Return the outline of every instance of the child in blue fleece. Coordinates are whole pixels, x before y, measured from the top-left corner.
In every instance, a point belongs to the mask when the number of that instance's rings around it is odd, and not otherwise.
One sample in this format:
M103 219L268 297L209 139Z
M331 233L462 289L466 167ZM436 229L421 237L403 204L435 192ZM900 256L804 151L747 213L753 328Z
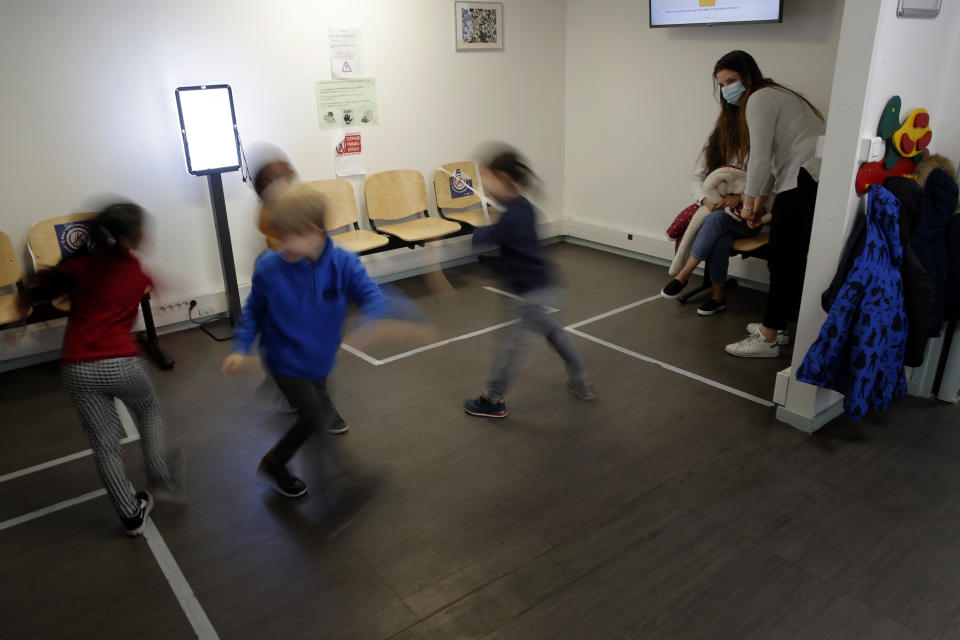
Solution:
M515 380L537 335L543 336L564 362L567 372L567 390L584 400L591 400L596 397L584 360L570 337L551 314L562 305L562 292L553 277L546 261L541 257L536 228L536 215L532 205L520 192L521 188L528 186L536 175L514 150L501 149L489 161L481 165L481 178L485 191L506 207L497 223L476 229L473 236L473 245L498 245L501 250L501 257L507 281L519 298L518 307L519 322L510 327L498 351L484 394L464 401L464 410L471 415L495 418L507 418L505 396Z
M325 198L311 183L299 183L289 187L272 208L271 226L277 238L278 251L267 251L257 262L250 293L235 332L234 352L223 361L222 371L227 377L238 372L258 335L266 366L291 405L299 412L297 421L281 439L261 460L257 472L267 478L278 492L287 497L299 497L307 493L307 485L288 470L287 464L307 439L319 430L328 428L337 415L326 392L326 378L332 369L339 346L348 302L355 302L366 320L375 319L384 315L386 301L379 288L369 277L357 256L333 245L324 227Z

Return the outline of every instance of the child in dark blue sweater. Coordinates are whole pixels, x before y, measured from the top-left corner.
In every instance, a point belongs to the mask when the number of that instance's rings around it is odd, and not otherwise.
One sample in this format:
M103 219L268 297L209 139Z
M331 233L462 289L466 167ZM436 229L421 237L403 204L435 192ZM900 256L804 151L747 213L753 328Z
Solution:
M310 182L289 186L272 209L271 227L276 235L278 251L267 251L257 262L250 293L235 332L234 352L223 361L224 375L233 375L240 369L258 334L266 366L291 405L299 412L297 422L261 460L257 471L269 479L278 492L289 497L299 497L307 492L306 484L287 470L288 462L309 437L321 429L328 429L337 415L326 392L326 378L333 366L340 343L348 302L355 302L366 320L383 316L386 302L379 288L369 277L357 256L333 245L324 227L325 199Z
M551 314L561 305L562 293L554 281L546 262L541 256L536 229L536 215L532 205L519 191L534 179L533 171L511 149L497 153L489 162L481 166L481 178L485 191L507 207L496 224L476 229L473 236L474 245L497 245L501 248L502 261L508 282L520 299L518 305L519 321L510 327L496 359L484 394L464 402L464 410L471 415L501 418L507 417L505 398L528 354L535 334L542 335L564 361L567 371L567 389L584 400L592 400L595 395L584 361L572 340Z

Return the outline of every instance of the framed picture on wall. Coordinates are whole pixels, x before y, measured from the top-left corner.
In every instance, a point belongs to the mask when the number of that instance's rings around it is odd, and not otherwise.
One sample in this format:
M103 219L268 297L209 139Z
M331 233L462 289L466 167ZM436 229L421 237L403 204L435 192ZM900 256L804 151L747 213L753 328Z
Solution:
M503 49L503 2L477 2L455 1L456 50L488 49Z

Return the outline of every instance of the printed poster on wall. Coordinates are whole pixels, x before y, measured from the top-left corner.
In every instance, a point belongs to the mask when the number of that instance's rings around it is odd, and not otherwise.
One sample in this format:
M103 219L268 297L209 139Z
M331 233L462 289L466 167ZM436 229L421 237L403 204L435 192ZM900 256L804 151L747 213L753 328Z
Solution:
M335 138L337 142L334 149L335 161L335 172L338 177L343 177L366 174L363 156L361 132L357 131L341 131Z
M378 124L378 113L376 95L375 78L363 78L361 79L322 81L316 83L316 92L319 122L321 129L337 129Z
M344 29L330 28L328 31L329 51L332 78L341 79L364 77L362 55L362 50L360 44L360 29Z

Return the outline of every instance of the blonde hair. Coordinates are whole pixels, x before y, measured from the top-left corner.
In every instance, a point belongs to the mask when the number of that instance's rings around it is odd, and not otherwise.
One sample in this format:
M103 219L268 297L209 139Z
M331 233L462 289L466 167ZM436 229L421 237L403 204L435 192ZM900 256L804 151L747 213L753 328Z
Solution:
M308 182L290 185L270 209L270 216L269 225L272 232L277 236L306 234L316 228L324 229L327 206L326 198L318 186Z

